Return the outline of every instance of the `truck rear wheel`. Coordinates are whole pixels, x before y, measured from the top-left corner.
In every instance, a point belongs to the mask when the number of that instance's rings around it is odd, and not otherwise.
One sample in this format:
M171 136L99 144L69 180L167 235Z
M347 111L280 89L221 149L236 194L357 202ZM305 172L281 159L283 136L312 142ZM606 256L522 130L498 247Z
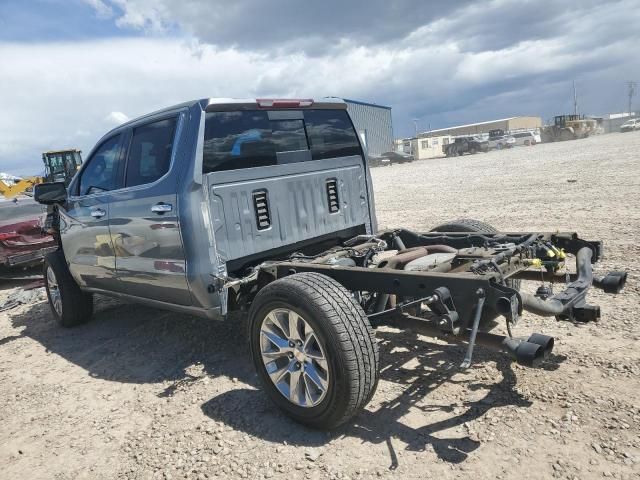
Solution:
M375 392L379 374L379 353L373 330L362 308L345 288L329 277L315 273L300 273L274 281L259 292L252 303L249 315L250 348L253 362L266 392L275 404L296 421L315 428L332 429L346 422L364 408Z
M88 322L91 318L93 311L93 296L81 291L68 269L63 251L59 250L47 255L44 260L44 273L45 287L51 311L57 322L64 327L73 327Z

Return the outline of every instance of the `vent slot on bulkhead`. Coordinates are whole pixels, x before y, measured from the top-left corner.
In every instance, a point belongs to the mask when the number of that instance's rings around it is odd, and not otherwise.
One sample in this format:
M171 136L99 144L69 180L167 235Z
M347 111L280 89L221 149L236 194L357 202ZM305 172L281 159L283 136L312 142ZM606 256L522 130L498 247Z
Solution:
M269 209L268 198L266 190L260 190L253 192L253 201L255 210L257 230L263 230L267 229L271 227L271 219Z
M337 185L337 179L330 179L326 181L326 186L328 205L329 213L334 213L338 212L340 208L339 205L339 201Z

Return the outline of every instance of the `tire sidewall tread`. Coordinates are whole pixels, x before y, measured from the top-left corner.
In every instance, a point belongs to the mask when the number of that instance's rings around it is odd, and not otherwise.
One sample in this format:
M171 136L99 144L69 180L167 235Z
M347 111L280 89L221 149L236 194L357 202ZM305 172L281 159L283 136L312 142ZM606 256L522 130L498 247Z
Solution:
M347 290L334 280L324 275L313 273L299 273L277 280L262 289L252 303L249 315L249 335L252 358L261 380L273 402L297 421L316 428L331 429L343 424L359 412L371 398L377 385L379 368L379 352L373 331L363 310ZM330 381L326 397L318 406L306 408L292 404L279 392L266 373L260 352L260 328L265 315L278 306L285 306L297 312L311 325L323 344L330 371Z
M68 268L64 254L60 249L45 256L43 267L44 278L48 301L52 314L58 323L62 326L68 328L77 326L88 322L91 318L93 311L93 295L83 292L73 278ZM62 302L62 315L58 315L53 306L49 291L47 275L47 269L51 267L57 280Z

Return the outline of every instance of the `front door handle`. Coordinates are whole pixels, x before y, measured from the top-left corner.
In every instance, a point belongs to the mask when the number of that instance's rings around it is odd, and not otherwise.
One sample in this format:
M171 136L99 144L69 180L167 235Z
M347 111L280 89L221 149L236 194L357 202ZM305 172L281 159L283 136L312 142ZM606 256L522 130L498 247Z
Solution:
M94 218L99 219L103 217L106 213L106 211L98 208L91 211L90 215Z
M163 203L160 203L156 204L151 207L151 211L160 214L166 213L172 211L172 206L171 204Z

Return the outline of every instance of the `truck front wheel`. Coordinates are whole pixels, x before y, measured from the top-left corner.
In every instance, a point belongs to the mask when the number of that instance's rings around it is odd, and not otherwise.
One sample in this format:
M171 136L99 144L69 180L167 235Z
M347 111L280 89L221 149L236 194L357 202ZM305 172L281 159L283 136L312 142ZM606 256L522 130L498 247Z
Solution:
M249 315L250 348L253 362L266 392L275 404L296 421L315 428L332 429L346 422L364 408L375 392L379 373L379 353L373 330L362 308L345 288L329 277L315 273L300 273L274 281L259 292L252 303Z
M73 327L88 322L93 314L93 299L92 295L81 291L68 269L63 251L59 250L47 255L44 260L44 274L45 286L51 311L57 322L64 327Z

